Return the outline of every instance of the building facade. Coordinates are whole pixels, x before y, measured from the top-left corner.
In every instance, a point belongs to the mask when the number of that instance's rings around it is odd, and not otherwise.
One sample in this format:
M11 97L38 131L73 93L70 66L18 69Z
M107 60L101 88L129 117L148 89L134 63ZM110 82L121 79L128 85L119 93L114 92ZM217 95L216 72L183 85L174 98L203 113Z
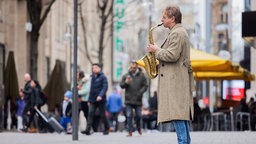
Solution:
M66 75L68 81L72 80L73 75L72 73L74 57L73 49L73 20L74 12L73 1L71 0L60 1L56 0L49 13L40 30L40 35L38 45L38 79L43 87L46 84L57 60L60 60L65 71ZM23 87L24 83L23 77L25 73L29 72L30 65L29 60L29 40L31 28L27 8L27 0L0 0L0 67L1 65L0 74L0 83L3 84L4 70L9 51L13 51L15 56L16 68L18 71L19 87ZM91 73L91 64L87 57L87 50L89 53L92 63L97 63L98 58L98 49L100 25L100 19L97 10L97 5L96 1L84 1L79 5L78 18L78 45L77 56L78 70L82 70L86 73ZM111 47L112 43L111 38L111 28L106 29L103 54L104 64L105 66L103 70L111 82ZM82 31L81 16L83 17L86 28L86 32ZM85 35L87 40L87 44L85 47L84 40ZM45 7L48 5L45 2ZM88 50L85 49L87 46Z
M253 37L254 40L253 41L252 45L250 45L250 50L251 58L250 60L251 72L255 74L256 72L256 60L255 62L256 56L256 37ZM256 82L254 81L251 82L251 86L250 90L247 91L248 98L253 97L255 100L256 98ZM252 0L250 2L250 8L251 8L250 10L252 11L256 11L256 1Z
M108 78L111 90L113 85L118 85L121 75L127 72L129 60L139 59L146 54L146 47L148 43L148 32L150 28L156 24L161 23L161 17L163 8L168 5L176 5L180 6L183 16L182 23L187 30L191 38L191 43L193 47L218 55L223 51L228 51L231 59L232 53L232 40L227 25L230 24L230 14L229 3L233 0L208 0L204 1L198 0L174 0L170 1L162 0L143 0L133 1L127 0L119 1L113 0L114 5L113 10L114 17L109 16L105 29L105 34L103 54L103 70ZM68 82L72 81L73 77L72 68L73 70L73 23L73 13L74 9L73 4L73 0L56 0L40 30L38 64L38 79L44 87L47 82L57 60L61 60ZM26 0L0 0L0 84L3 86L4 70L9 51L14 51L17 73L19 81L19 87L23 87L24 84L23 75L30 70L29 55L29 48L30 26ZM94 63L98 62L100 29L101 23L99 7L97 9L97 1L80 1L78 8L78 54L77 61L79 70L83 70L87 73L91 73L91 64L88 58ZM168 29L160 27L154 30L153 35L154 40L157 45L161 45L168 33ZM121 52L117 54L122 63L121 67L116 67L115 51L116 43L115 36L119 36L122 41ZM156 90L157 83L155 78L151 84L151 93ZM123 23L117 27L116 15L118 10L119 21ZM252 72L255 72L253 65L253 61L251 61L252 68ZM251 1L252 10L255 2ZM85 31L81 28L85 24ZM252 60L254 53L252 48ZM118 4L118 9L115 8ZM117 35L117 30L120 30Z

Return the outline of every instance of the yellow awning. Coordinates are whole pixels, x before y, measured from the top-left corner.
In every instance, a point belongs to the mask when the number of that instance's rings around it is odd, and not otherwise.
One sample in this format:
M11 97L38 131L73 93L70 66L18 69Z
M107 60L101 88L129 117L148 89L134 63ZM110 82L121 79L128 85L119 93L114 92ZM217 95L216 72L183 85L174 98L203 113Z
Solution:
M190 58L193 71L196 72L214 71L233 71L233 70L238 68L240 66L232 64L232 62L228 60L226 60L218 56L216 56L212 54L207 53L202 51L191 48L190 51Z
M222 58L218 56L214 55L198 50L191 48L191 63L195 78L198 80L244 80L248 81L255 80L255 75L251 73L247 70L238 65L234 64L230 61Z
M237 70L238 71L228 72L194 72L194 76L196 80L242 80L249 81L256 80L256 79L255 75L251 73L245 69L240 66Z

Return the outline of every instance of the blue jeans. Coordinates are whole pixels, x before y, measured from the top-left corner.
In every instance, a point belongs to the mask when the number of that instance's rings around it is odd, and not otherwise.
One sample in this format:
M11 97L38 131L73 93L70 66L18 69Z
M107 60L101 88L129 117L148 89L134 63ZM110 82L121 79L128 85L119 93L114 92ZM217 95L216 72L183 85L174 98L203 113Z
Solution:
M190 144L191 141L189 131L189 121L185 120L176 120L172 121L172 123L175 129L177 135L178 143L179 144Z
M135 109L136 119L136 125L137 129L140 129L141 128L140 123L141 125L141 117L142 119L141 112L141 106L127 104L126 106L126 110L127 122L128 130L129 132L133 132L133 111L131 110Z
M64 128L66 131L68 123L72 122L71 121L71 117L67 117L63 116L62 118L61 116L61 124Z

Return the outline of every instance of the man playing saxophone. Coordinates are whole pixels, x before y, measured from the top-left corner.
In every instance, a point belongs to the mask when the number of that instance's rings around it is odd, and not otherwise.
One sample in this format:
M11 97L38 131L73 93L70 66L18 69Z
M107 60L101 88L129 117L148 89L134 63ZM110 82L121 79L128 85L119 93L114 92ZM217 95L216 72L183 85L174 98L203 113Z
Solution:
M159 60L158 71L158 123L163 122L171 122L174 126L177 136L179 144L190 144L189 122L193 117L193 105L192 92L194 89L194 84L191 65L190 62L190 44L188 35L186 31L181 24L182 16L179 7L175 6L169 6L164 9L161 20L164 27L170 29L170 32L161 47L150 43L147 47L147 51L150 53L154 53L157 60Z

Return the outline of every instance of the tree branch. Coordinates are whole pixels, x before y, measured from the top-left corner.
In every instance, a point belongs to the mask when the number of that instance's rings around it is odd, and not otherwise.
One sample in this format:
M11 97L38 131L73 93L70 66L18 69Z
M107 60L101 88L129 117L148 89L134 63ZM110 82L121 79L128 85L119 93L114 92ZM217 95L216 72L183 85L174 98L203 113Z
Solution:
M100 4L100 0L97 0L97 9L98 7L97 12L99 12L101 8Z
M33 16L32 15L33 12L32 9L33 6L32 5L31 0L28 0L27 2L27 6L30 19L32 19Z
M81 22L83 32L84 40L84 45L86 53L86 56L91 64L92 64L92 61L89 54L87 43L86 33L86 29L84 19L82 12L82 5L80 4L78 5L80 9L80 11L79 11Z
M111 0L110 5L110 6L109 10L106 16L106 17L110 17L108 16L113 13L113 1L115 0Z
M40 30L41 26L47 17L48 13L49 13L51 8L53 4L56 0L52 0L46 9L41 19L40 18L39 28Z

